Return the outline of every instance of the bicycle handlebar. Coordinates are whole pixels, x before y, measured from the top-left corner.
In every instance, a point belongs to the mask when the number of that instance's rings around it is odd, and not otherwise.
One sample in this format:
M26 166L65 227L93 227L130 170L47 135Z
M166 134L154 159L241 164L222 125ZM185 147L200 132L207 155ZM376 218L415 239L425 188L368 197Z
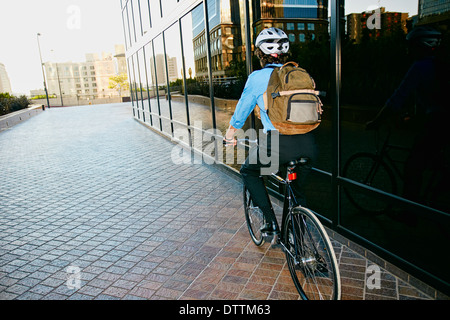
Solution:
M228 142L231 140L226 140L224 137L223 142L223 144L226 146L234 146L239 144L240 145L245 147L250 148L253 146L258 144L258 140L256 139L253 140L248 138L240 139L233 138L232 143ZM249 144L246 144L247 143Z

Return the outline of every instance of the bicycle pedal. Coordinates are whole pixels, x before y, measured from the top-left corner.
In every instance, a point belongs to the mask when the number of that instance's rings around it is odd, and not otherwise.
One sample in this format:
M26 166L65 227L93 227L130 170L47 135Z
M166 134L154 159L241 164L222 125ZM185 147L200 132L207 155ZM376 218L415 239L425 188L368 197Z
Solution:
M269 233L262 233L262 236L267 242L272 241L273 237L273 234Z
M282 246L279 239L279 235L278 234L274 234L276 235L273 235L273 238L271 242L271 248L282 248Z

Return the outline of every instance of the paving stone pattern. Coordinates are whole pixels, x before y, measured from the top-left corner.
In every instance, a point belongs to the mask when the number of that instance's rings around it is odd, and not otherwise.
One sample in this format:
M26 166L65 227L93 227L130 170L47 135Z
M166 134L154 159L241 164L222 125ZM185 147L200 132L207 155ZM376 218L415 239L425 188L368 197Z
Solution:
M244 220L240 182L209 165L174 165L170 159L173 144L133 119L129 103L112 105L53 108L0 134L0 299L90 299L299 299L280 250L254 246L250 240ZM382 272L381 288L370 290L366 286L368 266L374 264L334 240L342 275L343 299L430 299L426 295L386 272Z

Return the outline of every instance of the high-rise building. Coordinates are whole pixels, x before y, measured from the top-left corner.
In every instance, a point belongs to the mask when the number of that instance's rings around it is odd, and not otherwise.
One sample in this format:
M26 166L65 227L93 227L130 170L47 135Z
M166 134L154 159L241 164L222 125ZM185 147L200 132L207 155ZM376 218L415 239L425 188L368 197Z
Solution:
M2 63L0 63L0 93L7 93L12 94L12 92L10 80L4 64Z
M406 34L408 31L407 26L407 22L409 15L408 13L396 12L386 12L385 8L383 7L369 12L355 13L347 14L347 35L350 41L357 43L359 43L363 37L364 31L370 37L378 37L385 36L397 31L402 31Z

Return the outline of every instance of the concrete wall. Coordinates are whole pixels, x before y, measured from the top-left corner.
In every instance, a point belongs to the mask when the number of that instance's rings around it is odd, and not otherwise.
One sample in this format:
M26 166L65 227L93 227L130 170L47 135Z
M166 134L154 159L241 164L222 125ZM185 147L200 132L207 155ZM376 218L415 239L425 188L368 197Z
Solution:
M129 99L129 97L125 97L101 98L89 100L83 99L76 100L78 99L75 97L63 97L63 106L75 106L82 105L97 104L101 104L118 103L125 102L126 99ZM49 98L50 107L55 106L61 106L61 102L60 98ZM36 100L31 100L33 104L43 105L47 106L47 99L38 99Z
M41 106L42 105L32 105L32 106L26 109L20 110L0 117L0 132L4 130L8 129L15 125L32 117L42 112L43 110Z

